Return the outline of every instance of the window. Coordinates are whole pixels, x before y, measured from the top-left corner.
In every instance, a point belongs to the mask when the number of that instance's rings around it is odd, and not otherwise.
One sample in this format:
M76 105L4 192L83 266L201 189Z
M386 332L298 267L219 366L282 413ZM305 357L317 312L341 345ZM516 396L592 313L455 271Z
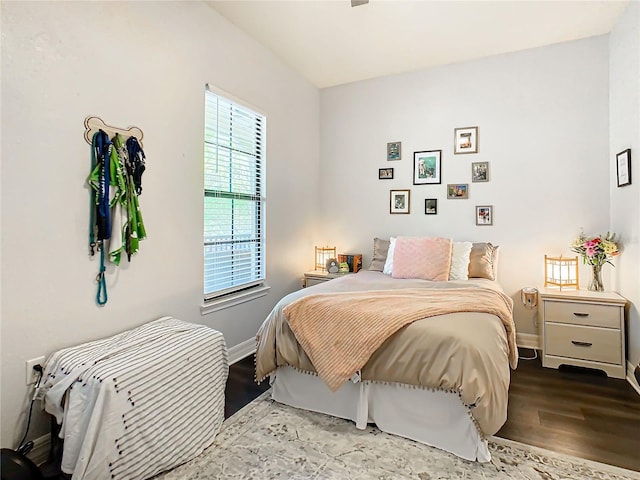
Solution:
M265 204L264 183L266 135L266 117L235 101L220 95L207 86L205 94L204 173L204 293L205 301L262 284L264 280L264 237L264 210Z

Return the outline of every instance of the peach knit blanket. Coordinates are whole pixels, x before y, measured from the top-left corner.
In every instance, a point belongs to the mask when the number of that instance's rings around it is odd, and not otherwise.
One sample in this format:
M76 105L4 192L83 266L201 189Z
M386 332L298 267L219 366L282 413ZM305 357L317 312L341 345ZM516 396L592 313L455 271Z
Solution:
M310 295L299 299L284 308L283 312L293 333L313 364L317 372L331 390L335 391L365 365L371 356L387 339L404 326L421 319L456 312L476 312L492 314L500 319L507 333L510 366L515 369L517 362L517 354L514 325L512 315L513 301L502 292L485 288L460 288L441 290L428 290L416 288L393 290L352 292Z

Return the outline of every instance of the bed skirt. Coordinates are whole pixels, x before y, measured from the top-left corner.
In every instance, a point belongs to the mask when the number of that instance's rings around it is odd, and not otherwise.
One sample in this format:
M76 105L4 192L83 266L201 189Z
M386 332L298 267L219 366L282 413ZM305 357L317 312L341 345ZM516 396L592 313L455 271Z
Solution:
M370 382L348 382L335 392L331 391L318 376L302 373L291 367L280 367L270 378L273 400L287 405L354 421L357 428L364 429L368 423L375 423L381 431L397 435L447 451L467 460L485 462L490 461L491 457L486 439L482 437L468 409L463 403L457 393L417 388L396 384L385 384Z

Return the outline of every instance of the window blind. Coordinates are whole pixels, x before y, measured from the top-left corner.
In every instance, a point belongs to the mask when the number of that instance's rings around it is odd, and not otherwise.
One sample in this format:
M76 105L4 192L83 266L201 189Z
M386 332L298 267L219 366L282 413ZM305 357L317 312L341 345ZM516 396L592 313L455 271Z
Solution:
M264 209L265 205L264 184L266 133L266 120L265 116L210 90L208 85L205 94L204 173L204 295L207 300L261 284L264 280Z

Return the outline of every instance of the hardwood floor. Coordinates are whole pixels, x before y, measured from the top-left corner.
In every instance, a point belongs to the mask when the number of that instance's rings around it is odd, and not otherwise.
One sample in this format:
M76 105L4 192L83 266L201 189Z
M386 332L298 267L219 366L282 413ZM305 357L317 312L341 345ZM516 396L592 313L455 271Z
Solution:
M563 367L558 370L543 368L539 358L534 360L520 360L517 370L513 371L509 396L508 420L496 436L603 463L640 471L640 395L624 380L614 379L596 371L570 367ZM268 382L255 385L253 355L231 366L226 389L225 419L231 415L269 388ZM530 356L532 351L522 351L523 356Z
M269 389L269 384L268 379L259 385L254 382L254 357L251 355L230 366L229 369L229 375L225 390L225 419L229 417L256 398L265 391Z
M558 370L543 368L539 358L535 360L520 360L517 370L513 372L510 389L507 422L496 435L505 438L575 456L634 470L640 471L640 396L626 380L609 378L602 372L574 367L562 367Z

